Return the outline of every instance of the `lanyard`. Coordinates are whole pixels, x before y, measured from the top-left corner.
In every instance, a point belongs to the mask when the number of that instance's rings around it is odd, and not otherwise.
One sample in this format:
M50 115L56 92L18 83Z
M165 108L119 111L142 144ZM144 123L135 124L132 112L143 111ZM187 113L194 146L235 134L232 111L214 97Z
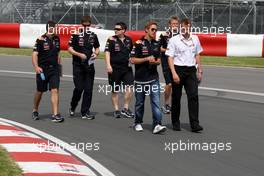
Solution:
M181 38L181 42L183 43L188 47L194 47L194 43L192 37L191 39L191 44L186 43L183 38L182 40Z

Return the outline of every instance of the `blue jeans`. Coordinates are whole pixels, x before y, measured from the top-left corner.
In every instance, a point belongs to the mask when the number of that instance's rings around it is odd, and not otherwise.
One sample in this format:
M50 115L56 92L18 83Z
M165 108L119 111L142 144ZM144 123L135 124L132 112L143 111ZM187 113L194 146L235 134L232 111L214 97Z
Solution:
M160 85L159 80L156 80L152 82L147 84L140 84L136 83L135 86L135 95L136 99L135 110L135 124L139 124L143 123L144 108L145 96L148 95L150 96L150 99L152 111L153 124L153 128L158 124L162 125L161 124L162 118L162 114L160 108Z

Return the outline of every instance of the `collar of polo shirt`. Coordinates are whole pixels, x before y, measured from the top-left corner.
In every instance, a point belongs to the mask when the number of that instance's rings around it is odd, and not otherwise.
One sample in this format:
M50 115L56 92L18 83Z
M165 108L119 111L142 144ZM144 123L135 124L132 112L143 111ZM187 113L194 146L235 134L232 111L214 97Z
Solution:
M194 45L193 36L191 33L188 39L186 39L181 33L180 38L181 42L188 47L193 47Z
M180 39L182 40L186 40L188 41L192 40L193 35L190 33L189 38L187 39L183 36L183 34L180 35Z

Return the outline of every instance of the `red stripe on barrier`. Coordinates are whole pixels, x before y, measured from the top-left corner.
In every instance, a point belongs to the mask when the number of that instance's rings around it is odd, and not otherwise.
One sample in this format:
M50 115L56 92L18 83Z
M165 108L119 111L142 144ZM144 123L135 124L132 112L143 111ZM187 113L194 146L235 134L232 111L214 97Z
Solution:
M24 137L20 136L22 137L13 136L10 136L6 137L0 137L0 143L4 144L15 143L20 143L35 144L48 144L48 141L43 139L37 138L28 137Z
M134 42L142 38L145 34L145 32L143 31L127 31L126 34L128 36L132 39L133 43Z
M73 164L79 165L83 165L81 162L72 156L67 155L50 153L32 152L11 152L10 154L16 161L17 162L59 162Z
M216 34L218 35L210 34L197 34L197 37L198 35L200 41L203 48L203 52L201 53L202 55L217 56L226 56L227 54L227 38L226 34Z
M68 48L68 43L70 39L71 35L59 35L61 43L60 44L60 49L63 50L67 50Z
M68 43L71 36L72 35L71 32L78 31L79 27L81 27L81 25L63 25L63 24L58 26L58 31L60 39L60 46L61 50L67 50L68 48Z
M0 130L11 130L24 131L24 130L18 128L13 126L0 125Z
M14 24L5 23L1 23L0 26L0 46L16 48L19 48L19 42L20 32L19 27L20 29L20 24L12 23Z
M26 173L22 175L25 176L88 176L86 175L74 174L60 173Z

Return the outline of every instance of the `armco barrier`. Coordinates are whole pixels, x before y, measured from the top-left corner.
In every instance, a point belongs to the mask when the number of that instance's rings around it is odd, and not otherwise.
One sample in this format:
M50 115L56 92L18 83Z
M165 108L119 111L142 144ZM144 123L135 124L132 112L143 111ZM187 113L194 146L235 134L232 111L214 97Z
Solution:
M227 37L227 56L247 56L262 57L263 41L263 35L255 35L237 34L228 34Z
M42 35L46 31L45 26L44 24L21 24L20 27L20 37L19 44L20 48L28 48L33 47L34 44L37 38ZM61 43L61 49L63 50L67 50L68 46L68 42L72 33L78 30L80 26L78 25L59 25L59 35ZM101 43L100 50L102 51L104 50L104 46L109 36L114 35L114 31L91 28L91 31L95 32L97 34L100 45Z
M235 34L197 34L200 40L202 46L204 50L201 55L220 56L243 56L264 57L264 39L263 35L257 35ZM0 26L0 47L27 48L32 48L36 39L45 32L45 24L12 24L2 23ZM68 46L68 42L71 35L71 31L78 29L79 25L59 25L61 44L61 49L66 50ZM114 35L114 31L110 30L99 29L91 28L91 30L97 34L99 41L101 45L99 50L104 51L105 44L108 37ZM127 35L129 36L135 41L139 39L144 35L144 31L127 31ZM159 36L161 32L157 32L157 37Z
M0 46L9 47L19 48L19 34L20 36L19 27L21 25L17 24L13 24L3 23L1 24L0 25Z
M203 50L204 50L202 54L204 55L215 56L226 56L227 46L227 38L226 34L216 34L218 35L212 34L197 34L201 43Z

